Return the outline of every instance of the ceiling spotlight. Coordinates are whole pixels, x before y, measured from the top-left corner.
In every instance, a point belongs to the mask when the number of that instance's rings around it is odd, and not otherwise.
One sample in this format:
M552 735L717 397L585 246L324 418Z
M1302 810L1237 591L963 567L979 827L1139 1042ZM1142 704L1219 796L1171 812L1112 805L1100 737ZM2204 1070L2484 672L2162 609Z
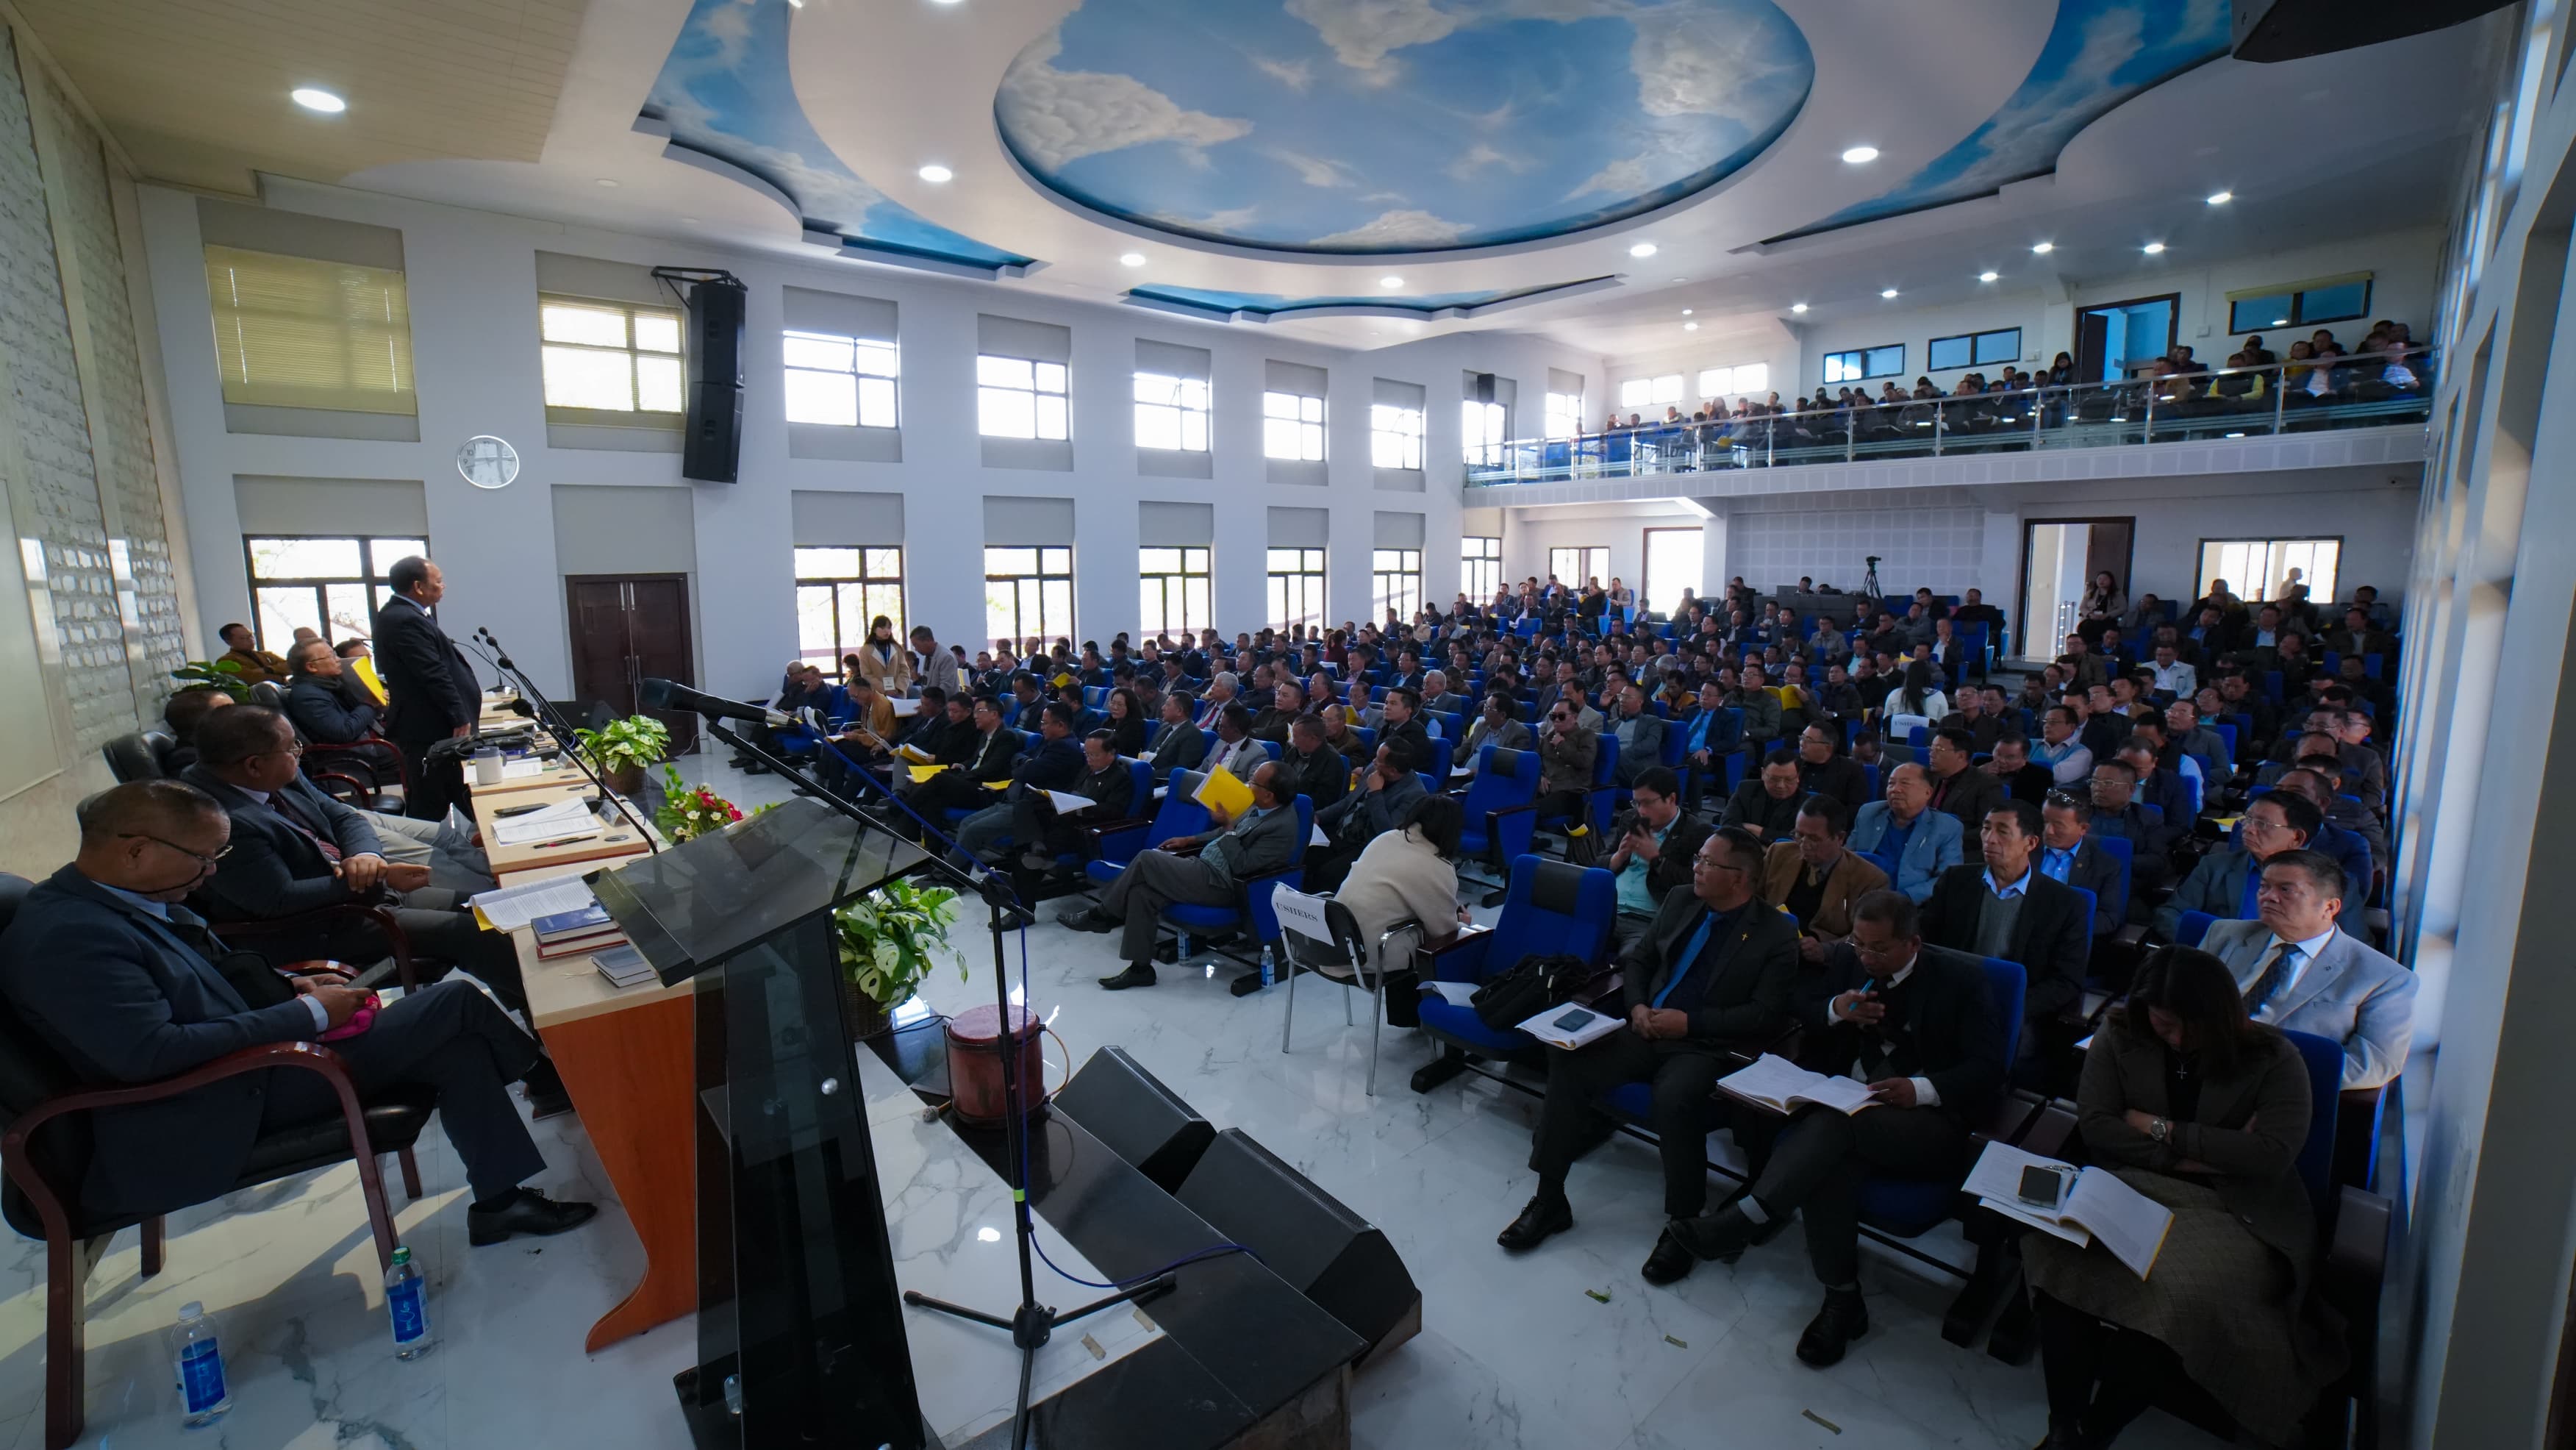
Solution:
M1898 289L1891 287L1882 290L1880 294L1883 299L1894 299L1900 295Z
M2159 255L2165 251L2165 244L2159 241L2145 244L2142 250L2147 256Z
M1686 283L1689 279L1685 277L1676 276L1670 279L1674 284L1681 284Z
M1999 273L1990 270L1979 273L1978 278L1981 283L1991 283L1999 280Z
M2216 206L2226 204L2234 199L2231 191L2222 190L2208 196L2205 200L2207 205Z
M2054 242L2044 241L2033 246L2031 250L2034 254L2045 255L2054 251Z
M622 184L614 178L597 178L596 183L599 187L613 189L618 187Z
M1698 330L1699 325L1695 322L1688 322L1682 325L1685 331L1694 331Z
M1791 312L1802 314L1808 310L1808 304L1801 302L1792 304Z
M2290 325L2288 318L2276 318L2271 325L2278 327L2285 327Z
M1859 165L1874 161L1880 154L1877 148L1865 145L1850 147L1841 153L1841 160L1847 164Z
M1403 288L1404 280L1399 276L1389 275L1379 278L1379 285L1383 288L1391 290Z
M1121 255L1119 261L1124 266L1133 268L1145 265L1147 259L1142 253L1130 252Z
M347 109L345 100L332 92L317 88L305 87L292 90L291 97L298 105L312 111L334 115Z
M1631 257L1636 258L1647 258L1655 255L1658 249L1654 243L1648 242L1640 242L1631 246L1628 250Z
M934 163L920 167L917 174L924 181L936 184L945 183L953 179L953 171L947 166Z

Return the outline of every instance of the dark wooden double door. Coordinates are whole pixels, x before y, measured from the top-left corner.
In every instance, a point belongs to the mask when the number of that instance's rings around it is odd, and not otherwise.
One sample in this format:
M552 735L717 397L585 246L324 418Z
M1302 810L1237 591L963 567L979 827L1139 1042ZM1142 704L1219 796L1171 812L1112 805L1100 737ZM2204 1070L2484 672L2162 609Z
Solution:
M682 573L633 576L566 576L574 692L578 700L602 702L619 717L638 712L640 681L652 676L695 687L688 580ZM674 755L693 745L699 722L694 715L667 711L647 711L669 728Z

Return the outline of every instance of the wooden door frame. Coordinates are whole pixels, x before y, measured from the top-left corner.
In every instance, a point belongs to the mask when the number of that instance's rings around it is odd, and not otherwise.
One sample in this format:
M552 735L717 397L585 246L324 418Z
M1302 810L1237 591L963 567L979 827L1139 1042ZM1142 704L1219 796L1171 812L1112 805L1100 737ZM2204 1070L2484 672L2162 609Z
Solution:
M2086 314L2121 309L2161 301L2168 303L2168 341L2160 355L2168 355L2179 341L2180 292L2172 292L2097 304L2078 304L2076 311L2077 336L2080 341L2082 319Z
M2134 586L2134 569L2137 538L2137 516L2058 516L2036 517L2023 515L2019 568L2012 588L2018 606L2027 614L2027 581L2032 555L2032 528L2041 525L2096 524L2122 523L2129 527L2129 545L2120 572L2124 593ZM2017 636L2024 641L2024 650L2017 658L2054 660L2054 652L2045 656L2033 655L2026 650L2032 621L2025 618Z
M676 682L696 688L693 614L695 602L690 573L681 571L653 571L655 572L609 574L591 573L561 576L565 590L566 610L565 618L568 672L577 655L572 627L577 611L575 587L584 584L626 584L670 581L678 583L683 592L685 606L679 617L680 647L688 678ZM674 730L674 753L686 748L680 741L681 732ZM578 680L573 680L573 690L578 693ZM693 741L695 733L693 728L688 733Z

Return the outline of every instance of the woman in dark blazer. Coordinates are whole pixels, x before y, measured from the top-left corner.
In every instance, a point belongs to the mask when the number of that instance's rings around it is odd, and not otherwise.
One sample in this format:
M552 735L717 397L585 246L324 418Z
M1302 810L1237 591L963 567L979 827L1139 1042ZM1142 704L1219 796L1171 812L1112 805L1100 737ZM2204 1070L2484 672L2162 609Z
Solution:
M1107 720L1101 725L1112 733L1113 754L1132 758L1143 750L1149 737L1143 705L1134 690L1121 687L1112 691L1107 702Z
M2275 1029L2250 1022L2232 975L2218 957L2170 945L2149 956L2088 1053L2079 1092L2080 1130L2087 1157L2175 1215L2149 1277L2142 1281L2108 1254L2033 1231L2022 1247L2041 1327L2051 1429L2042 1450L2106 1447L2164 1389L2186 1378L2233 1418L2243 1435L2266 1446L2290 1443L2317 1395L2345 1367L2340 1326L2315 1292L2316 1222L2296 1167L2312 1110L2306 1069L2295 1047Z

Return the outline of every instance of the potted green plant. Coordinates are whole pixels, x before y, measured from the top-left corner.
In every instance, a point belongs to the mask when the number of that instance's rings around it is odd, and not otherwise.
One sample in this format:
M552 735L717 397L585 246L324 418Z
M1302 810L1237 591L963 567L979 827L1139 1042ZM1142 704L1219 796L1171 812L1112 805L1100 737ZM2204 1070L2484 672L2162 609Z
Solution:
M249 684L242 678L239 666L231 661L190 661L168 673L182 687L211 686L225 690L236 703L247 702L250 694Z
M843 980L845 1014L853 1040L882 1033L892 1009L911 998L942 955L956 962L962 981L966 975L964 960L949 946L948 933L957 918L956 891L896 879L837 909L835 921Z
M646 767L666 759L670 734L661 722L640 714L620 719L600 730L576 729L576 745L615 793L631 796L641 789Z

